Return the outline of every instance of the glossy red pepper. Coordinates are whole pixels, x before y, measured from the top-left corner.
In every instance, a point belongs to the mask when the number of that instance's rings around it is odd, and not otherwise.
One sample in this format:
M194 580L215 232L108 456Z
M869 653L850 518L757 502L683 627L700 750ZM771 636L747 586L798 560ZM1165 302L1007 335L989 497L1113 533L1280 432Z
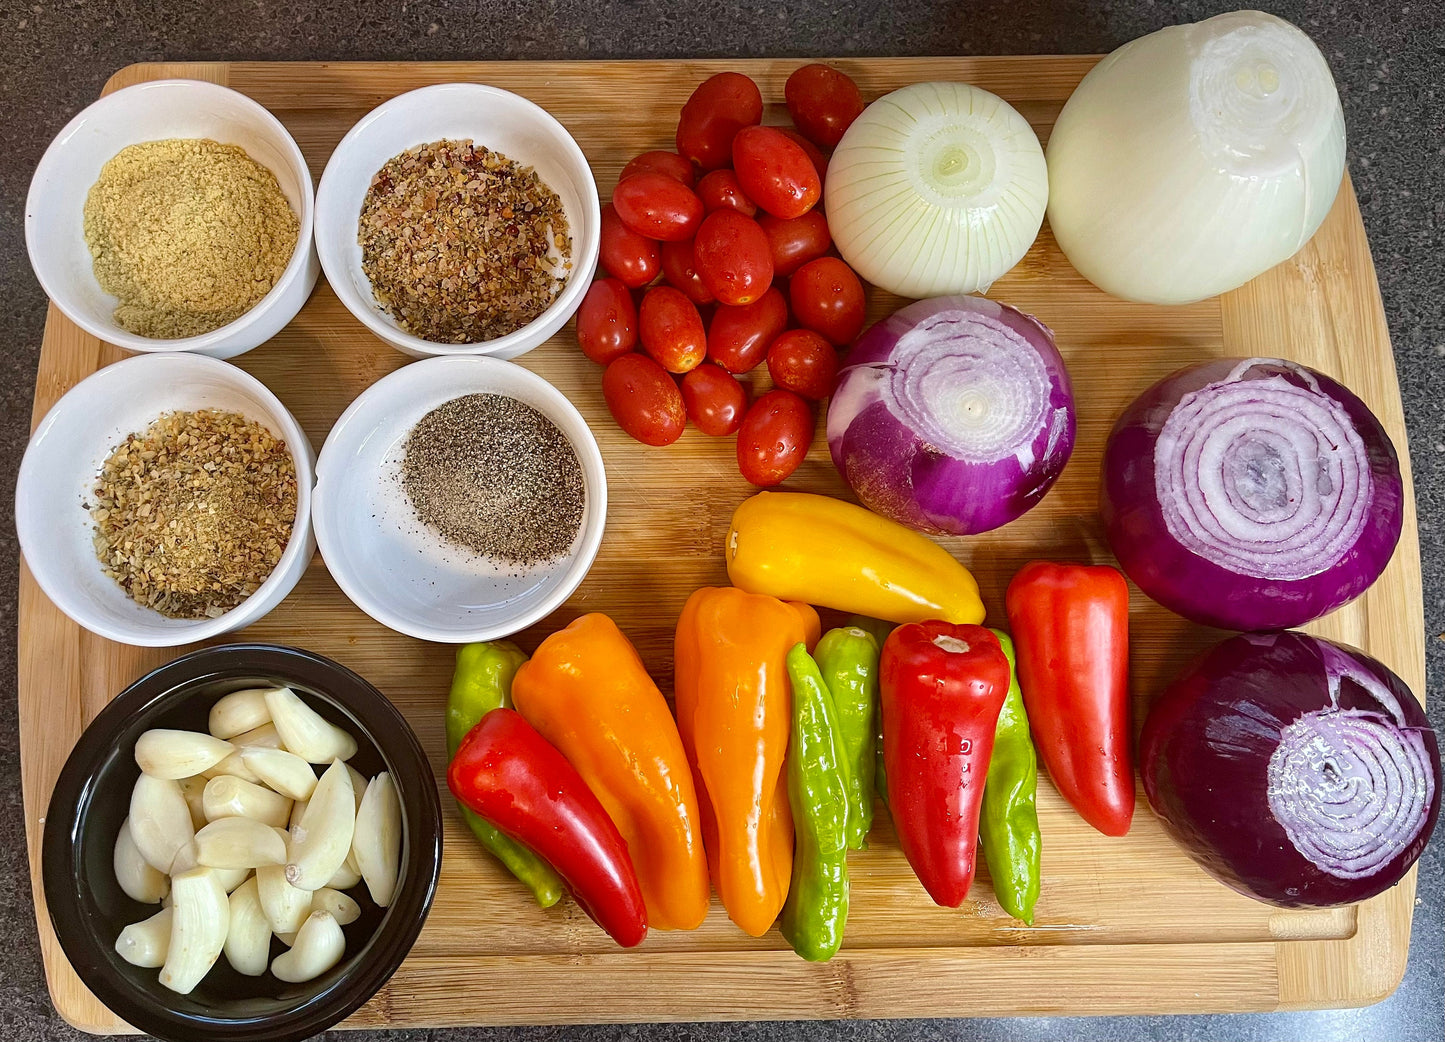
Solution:
M638 878L621 835L599 801L569 762L514 710L503 708L490 711L464 738L449 766L447 781L454 796L482 818L550 863L584 911L622 947L633 947L646 938L648 923Z
M955 908L965 900L974 875L981 803L998 720L1010 683L1010 665L996 637L982 626L928 621L900 626L885 640L880 661L881 709L889 807L903 852L929 895L937 904Z
M1088 823L1106 835L1122 836L1129 830L1135 804L1128 681L1128 586L1122 575L1113 567L1031 562L1017 573L1006 592L1006 609L1016 649L1018 675L1036 746L1057 789Z

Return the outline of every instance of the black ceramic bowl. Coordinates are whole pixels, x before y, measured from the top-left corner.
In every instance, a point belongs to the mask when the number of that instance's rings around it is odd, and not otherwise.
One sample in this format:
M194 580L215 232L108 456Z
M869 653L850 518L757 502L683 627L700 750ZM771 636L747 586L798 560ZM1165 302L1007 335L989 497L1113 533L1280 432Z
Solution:
M174 1042L290 1042L321 1032L363 1005L394 974L421 930L435 893L441 858L441 823L438 793L426 755L410 727L389 700L357 674L319 655L279 645L236 644L200 650L182 657L141 678L115 698L83 733L61 772L49 805L44 835L42 875L49 912L60 943L79 976L111 1010L140 1030ZM376 907L363 884L349 891L362 907L361 917L343 929L348 942L343 960L327 974L303 984L286 984L268 974L248 978L233 971L223 956L190 995L181 996L158 984L159 970L131 967L113 949L122 927L151 916L159 907L135 903L120 890L112 868L113 848L139 771L132 754L138 735L155 726L206 731L209 708L221 696L238 688L288 684L311 706L357 738L359 750L350 762L365 776L390 770L403 808L402 864L396 895L389 909ZM273 937L273 957L284 949Z

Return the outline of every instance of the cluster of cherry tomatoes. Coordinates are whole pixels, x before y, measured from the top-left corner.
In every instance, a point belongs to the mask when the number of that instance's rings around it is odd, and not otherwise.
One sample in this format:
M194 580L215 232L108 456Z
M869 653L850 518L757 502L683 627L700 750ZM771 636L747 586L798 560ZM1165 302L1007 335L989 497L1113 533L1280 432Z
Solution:
M577 340L585 356L606 367L602 384L608 408L623 431L647 445L667 445L680 438L688 419L707 436L737 435L738 468L748 481L761 486L779 484L803 461L814 437L814 404L830 394L837 370L839 349L858 336L864 321L864 287L849 266L834 254L827 221L819 207L829 151L865 106L855 83L840 71L818 64L798 68L786 82L785 101L798 130L760 125L764 106L757 84L745 75L725 71L702 82L683 107L674 152L650 151L633 158L623 169L611 200L602 210L599 274L576 313ZM748 388L737 378L765 362L774 387L749 404Z

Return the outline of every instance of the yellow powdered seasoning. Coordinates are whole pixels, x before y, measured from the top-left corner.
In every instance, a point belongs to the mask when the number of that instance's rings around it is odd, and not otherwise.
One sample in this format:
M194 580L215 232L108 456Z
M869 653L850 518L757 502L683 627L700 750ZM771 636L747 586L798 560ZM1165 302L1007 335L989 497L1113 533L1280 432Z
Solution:
M84 232L100 287L119 300L113 316L120 326L138 335L166 339L194 336L214 330L244 314L267 294L288 265L297 244L299 223L272 173L237 146L206 139L169 139L129 145L105 164L84 205Z

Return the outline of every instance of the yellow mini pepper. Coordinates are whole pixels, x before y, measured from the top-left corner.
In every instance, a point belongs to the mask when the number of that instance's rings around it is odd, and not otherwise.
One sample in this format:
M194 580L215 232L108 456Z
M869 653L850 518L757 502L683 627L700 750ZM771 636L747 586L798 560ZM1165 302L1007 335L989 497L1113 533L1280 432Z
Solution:
M739 589L901 623L935 620L969 624L982 623L985 613L973 575L941 546L926 537L856 505L830 497L804 493L762 492L743 502L735 511L725 551L729 579Z
M727 588L702 588L691 595L679 619L675 644L675 699L679 732L694 772L710 872L730 919L748 934L760 937L769 930L783 906L791 879L794 834L784 765L792 723L791 687L786 664L789 649L802 642L811 650L821 634L818 614L809 606Z
M563 754L591 788L622 835L638 877L650 927L666 930L691 930L702 924L709 905L708 873L694 782L680 735L667 704L632 644L608 616L593 612L546 638L531 658L517 669L511 696L520 714Z

